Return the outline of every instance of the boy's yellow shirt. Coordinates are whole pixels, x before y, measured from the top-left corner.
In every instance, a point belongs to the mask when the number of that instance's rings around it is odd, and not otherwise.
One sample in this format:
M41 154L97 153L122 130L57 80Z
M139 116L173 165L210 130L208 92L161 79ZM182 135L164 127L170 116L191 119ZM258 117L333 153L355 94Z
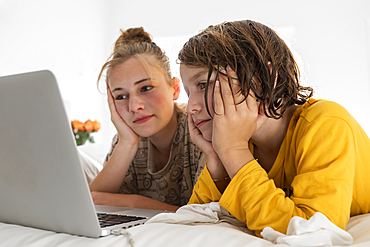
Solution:
M207 203L213 201L217 201L234 216L247 224L248 228L256 231L257 236L267 226L285 234L289 223L293 216L299 216L306 219L310 218L316 212L320 212L327 216L333 223L344 229L350 216L370 212L370 140L364 131L351 115L341 106L333 102L322 100L311 99L297 108L290 122L287 133L282 144L275 162L268 175L255 159L248 163L239 171L222 194L218 191L206 167L194 188L189 204L196 203ZM252 154L254 145L250 143Z

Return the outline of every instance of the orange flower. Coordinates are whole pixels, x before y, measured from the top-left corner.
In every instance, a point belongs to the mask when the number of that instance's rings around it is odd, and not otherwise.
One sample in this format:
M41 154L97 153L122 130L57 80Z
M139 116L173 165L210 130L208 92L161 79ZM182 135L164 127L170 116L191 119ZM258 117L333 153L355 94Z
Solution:
M87 120L84 124L84 126L87 132L91 133L94 129L94 126L92 121L91 120Z
M93 127L96 132L99 130L100 130L101 126L101 124L97 121L96 120L92 122L94 127Z
M75 121L71 121L72 127L75 134L76 132L77 134L78 130L85 131L84 124L81 122L77 120L73 120Z
M77 120L73 120L75 121L71 121L71 123L76 142L77 146L82 145L87 141L91 142L89 143L95 143L92 133L97 132L101 127L100 123L98 121L94 121L88 120L84 123L81 122Z

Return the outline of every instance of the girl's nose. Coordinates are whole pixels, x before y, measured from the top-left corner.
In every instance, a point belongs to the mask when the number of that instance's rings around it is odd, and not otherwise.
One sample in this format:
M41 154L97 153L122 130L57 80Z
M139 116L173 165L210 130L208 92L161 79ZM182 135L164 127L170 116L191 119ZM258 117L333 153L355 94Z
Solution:
M143 101L139 96L131 95L130 94L129 101L129 111L133 113L135 113L141 110L145 109L145 105Z

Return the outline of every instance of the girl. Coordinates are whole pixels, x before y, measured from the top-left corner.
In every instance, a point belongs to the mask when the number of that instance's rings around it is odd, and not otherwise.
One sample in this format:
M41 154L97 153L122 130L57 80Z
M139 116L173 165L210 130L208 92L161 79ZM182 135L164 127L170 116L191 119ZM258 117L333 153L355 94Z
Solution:
M255 230L257 235L268 226L285 234L292 216L298 216L308 219L316 212L320 212L327 216L333 223L344 229L350 216L370 212L370 179L370 140L356 121L344 108L333 102L312 99L313 88L301 86L298 67L289 49L282 39L271 29L259 23L251 21L235 21L209 27L189 40L179 53L180 71L183 83L189 97L187 110L190 115L189 123L192 140L203 150L207 157L207 164L199 178L189 203L205 203L216 201L238 219L246 223L249 229Z
M106 79L109 109L111 113L111 119L116 128L118 133L114 136L111 149L107 156L103 169L90 184L93 199L95 204L116 206L144 208L175 211L178 207L187 203L191 195L193 186L196 181L196 175L202 169L201 160L201 150L194 145L190 138L187 123L187 114L183 105L178 105L174 102L178 97L180 92L178 79L171 77L169 61L164 53L151 39L150 35L141 28L133 28L122 32L121 36L117 39L112 56L103 66L99 76L99 80L106 69Z

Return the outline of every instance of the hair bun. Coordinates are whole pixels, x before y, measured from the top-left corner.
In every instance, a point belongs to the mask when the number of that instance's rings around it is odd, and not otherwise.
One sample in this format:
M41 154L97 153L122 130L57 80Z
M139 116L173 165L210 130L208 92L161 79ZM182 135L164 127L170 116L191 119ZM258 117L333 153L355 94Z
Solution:
M144 31L143 27L139 27L137 28L130 28L125 31L121 29L121 35L118 39L117 42L118 44L118 42L122 44L126 43L145 42L151 43L152 41L150 34Z

